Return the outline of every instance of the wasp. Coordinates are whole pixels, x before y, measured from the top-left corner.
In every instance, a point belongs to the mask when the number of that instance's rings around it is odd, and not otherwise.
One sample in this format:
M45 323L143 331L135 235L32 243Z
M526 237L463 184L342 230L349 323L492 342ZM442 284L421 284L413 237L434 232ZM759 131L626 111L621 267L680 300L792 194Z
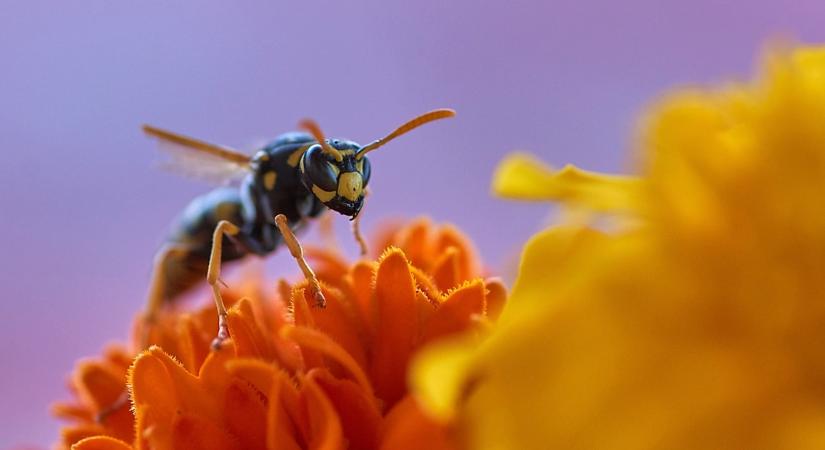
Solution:
M178 169L202 177L241 182L215 189L193 200L174 223L166 242L156 255L144 320L144 330L149 329L163 306L194 286L205 277L212 290L219 319L217 335L212 344L216 350L228 338L227 313L220 291L220 264L240 259L250 255L266 256L284 243L301 268L319 307L324 307L324 299L315 275L304 259L301 248L294 235L309 220L329 209L356 220L364 204L364 197L371 173L371 165L366 155L402 135L426 123L456 115L452 109L437 109L415 117L385 136L363 146L350 140L325 138L318 124L308 119L299 122L301 131L284 133L251 156L228 147L213 144L147 125L142 128L147 135L158 140L162 149L170 152ZM144 332L144 346L148 344L148 331Z

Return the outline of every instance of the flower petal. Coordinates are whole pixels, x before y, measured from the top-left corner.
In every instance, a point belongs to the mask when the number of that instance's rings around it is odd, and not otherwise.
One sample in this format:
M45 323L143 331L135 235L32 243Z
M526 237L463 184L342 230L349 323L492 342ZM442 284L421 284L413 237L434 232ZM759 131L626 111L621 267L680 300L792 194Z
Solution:
M487 304L486 313L489 318L495 320L499 317L504 307L507 297L507 290L503 282L497 278L486 279L485 283L487 290L486 300Z
M71 450L132 450L132 447L124 442L107 436L97 436L83 439L71 446Z
M460 274L461 270L459 266L459 250L455 247L448 247L436 261L432 270L434 280L436 284L441 291L446 291L458 285L462 279Z
M325 308L312 308L308 311L312 316L315 327L327 335L340 346L363 368L367 366L365 349L358 333L360 324L357 314L353 306L346 302L340 291L323 286L322 290L328 303Z
M361 367L358 364L340 345L335 342L327 335L319 331L304 327L288 326L284 326L281 331L282 336L297 343L303 348L308 348L320 352L335 361L347 370L356 382L368 393L370 397L373 397L373 390L368 378Z
M125 373L107 364L94 361L84 361L79 364L75 372L73 382L81 398L99 411L113 405L123 393L125 388Z
M357 309L361 315L363 323L367 326L370 337L374 332L377 312L373 306L372 297L373 293L372 284L376 268L374 263L367 261L359 261L353 267L350 274L351 280L351 284L355 302Z
M463 335L450 339L442 340L433 345L426 347L417 354L413 362L410 372L411 391L416 394L429 414L441 422L447 423L454 418L467 389L467 382L472 376L471 371L475 357L475 351L478 346L478 340L470 336Z
M105 434L105 429L100 425L96 423L85 423L67 427L60 429L61 441L66 447L68 447L84 439L95 436Z
M259 325L256 321L249 299L243 299L228 311L228 324L231 337L235 347L235 352L238 357L255 357L267 360L273 359L273 353L267 337L262 331Z
M432 224L428 218L423 217L416 220L402 231L397 239L397 246L402 249L412 265L424 269L428 269L428 263L431 259L431 249L429 246Z
M599 174L582 170L569 164L560 170L554 170L533 156L525 153L514 153L509 155L500 163L493 180L493 190L498 196L523 200L555 200L587 206L598 211L631 210L637 205L640 192L640 180L631 177Z
M331 402L312 377L301 377L301 386L300 395L301 401L306 409L308 422L308 448L314 450L339 450L345 447L340 420Z
M406 396L390 411L386 419L380 449L385 450L450 450L459 448L454 439L450 436L445 428L425 415L412 396Z
M434 340L470 329L473 323L473 317L481 315L485 312L485 297L486 289L482 280L474 280L450 292L424 327L422 342L426 343Z
M360 386L352 381L339 379L333 376L329 372L316 370L307 375L314 378L330 400L334 407L342 423L343 433L351 448L367 450L377 448L379 431L382 421L381 415L374 398Z
M262 398L264 394L243 381L239 380L229 385L224 394L224 407L225 427L236 438L243 448L260 448L262 443L266 441L267 431L267 406Z
M378 316L377 328L371 372L377 394L385 403L388 408L401 398L406 389L406 373L410 355L417 335L417 304L415 287L408 263L403 253L397 249L389 249L381 260L376 276L374 297Z
M451 225L442 225L436 234L435 243L435 251L437 255L446 253L451 249L457 250L456 259L456 271L459 282L468 280L476 276L479 270L476 263L475 251L471 243L458 229ZM459 283L455 283L451 288Z
M173 425L172 440L172 449L225 450L240 450L244 448L240 445L236 439L231 436L217 424L202 417L197 415L184 413L177 417Z
M289 410L295 412L296 408L288 407L284 407L289 402L285 402L284 395L287 390L294 391L294 388L291 383L282 372L274 373L273 374L267 396L268 402L268 407L266 421L267 433L266 438L267 450L298 450L302 447L297 443L297 432L292 420L294 420L288 413ZM294 404L297 404L297 391L292 393L295 399Z

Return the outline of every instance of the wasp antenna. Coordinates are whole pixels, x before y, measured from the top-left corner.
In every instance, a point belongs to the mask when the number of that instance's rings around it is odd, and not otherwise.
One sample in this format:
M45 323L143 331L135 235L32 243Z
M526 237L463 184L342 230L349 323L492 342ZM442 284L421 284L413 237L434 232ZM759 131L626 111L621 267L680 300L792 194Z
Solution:
M339 162L343 160L343 155L338 150L334 148L327 142L319 125L314 121L310 119L305 119L299 122L299 127L309 132L321 146L324 152L334 157Z
M443 108L430 111L420 115L408 121L386 136L371 143L361 148L356 155L356 159L362 158L365 154L378 148L398 137L420 126L433 121L453 117L457 114L453 109Z

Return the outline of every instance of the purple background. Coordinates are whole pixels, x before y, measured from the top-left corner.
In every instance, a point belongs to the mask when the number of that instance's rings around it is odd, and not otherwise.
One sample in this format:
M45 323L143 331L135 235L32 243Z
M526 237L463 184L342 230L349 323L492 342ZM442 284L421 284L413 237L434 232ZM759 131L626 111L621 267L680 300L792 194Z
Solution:
M635 115L655 94L674 84L714 80L751 71L755 55L769 37L787 37L809 42L825 39L825 5L821 0L664 2L660 0L611 2L522 0L495 2L426 0L412 1L194 2L33 1L7 0L0 3L0 174L3 311L0 328L0 449L16 444L49 444L56 439L58 426L45 412L49 402L68 397L63 382L78 357L97 354L106 341L123 338L135 312L142 308L151 259L173 215L208 186L156 170L158 156L137 128L145 121L217 142L243 147L292 128L300 117L315 117L329 135L365 142L377 137L413 115L438 106L458 109L458 118L422 129L373 154L373 193L364 216L367 230L380 216L425 214L460 225L476 242L488 265L502 269L511 264L520 244L537 229L548 212L545 206L506 203L489 197L490 174L504 152L527 148L556 164L571 162L599 170L621 170ZM297 273L281 253L271 260L269 269Z

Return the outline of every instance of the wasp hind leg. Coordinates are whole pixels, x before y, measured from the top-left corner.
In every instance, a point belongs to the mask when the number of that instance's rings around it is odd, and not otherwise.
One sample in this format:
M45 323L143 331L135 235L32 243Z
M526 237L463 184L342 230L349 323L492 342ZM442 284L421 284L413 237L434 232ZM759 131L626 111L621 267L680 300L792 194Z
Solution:
M151 343L151 331L157 320L159 312L168 299L169 282L168 275L170 266L174 265L174 259L186 256L189 252L189 247L178 244L165 244L157 253L154 260L151 280L146 307L143 315L140 333L140 338L137 350L139 352L149 347Z
M157 253L154 260L149 292L146 306L141 320L136 351L138 353L148 348L151 343L151 331L156 323L159 313L166 300L167 282L167 271L173 259L187 254L189 250L187 246L172 244L165 244ZM112 415L129 403L129 392L125 388L113 403L100 409L95 418L98 423L103 424Z

